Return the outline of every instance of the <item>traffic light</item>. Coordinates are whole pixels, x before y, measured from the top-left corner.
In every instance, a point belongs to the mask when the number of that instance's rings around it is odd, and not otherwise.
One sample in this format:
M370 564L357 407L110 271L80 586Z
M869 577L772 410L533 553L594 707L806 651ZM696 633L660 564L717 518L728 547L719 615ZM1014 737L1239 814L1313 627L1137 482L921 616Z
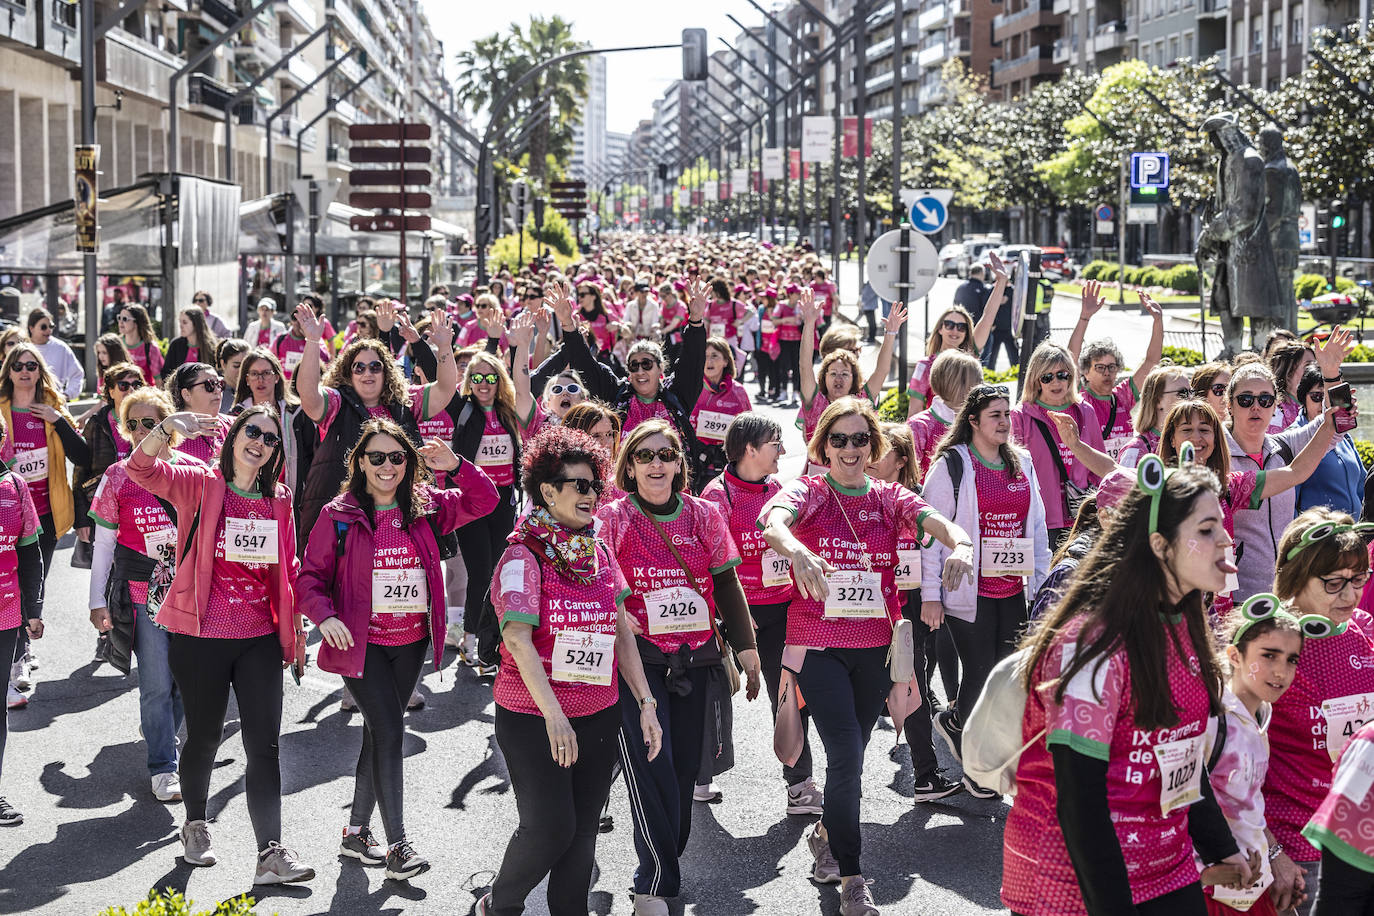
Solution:
M1346 224L1346 218L1344 212L1344 208L1345 204L1343 200L1336 199L1331 202L1331 216L1330 225L1333 230L1342 229Z
M701 28L682 29L683 81L696 82L706 81L708 75L707 64L707 31Z
M1318 252L1327 251L1332 234L1330 230L1331 224L1331 212L1325 201L1318 201L1316 212L1316 244Z

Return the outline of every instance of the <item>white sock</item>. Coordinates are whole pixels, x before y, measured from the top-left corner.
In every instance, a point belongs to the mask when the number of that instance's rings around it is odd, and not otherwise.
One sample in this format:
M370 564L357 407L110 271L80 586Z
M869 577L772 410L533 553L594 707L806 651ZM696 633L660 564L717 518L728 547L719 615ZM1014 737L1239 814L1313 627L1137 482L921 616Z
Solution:
M358 835L360 834L363 828L357 825L351 825L345 828L345 836Z
M463 606L447 606L446 618L448 625L457 625L461 626L463 621L464 611Z

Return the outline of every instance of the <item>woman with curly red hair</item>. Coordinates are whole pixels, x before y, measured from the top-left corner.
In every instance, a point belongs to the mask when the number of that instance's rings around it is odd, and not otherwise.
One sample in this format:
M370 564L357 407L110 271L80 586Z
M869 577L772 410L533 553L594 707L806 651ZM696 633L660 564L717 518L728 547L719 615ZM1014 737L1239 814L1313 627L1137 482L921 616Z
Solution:
M650 760L658 754L662 734L654 702L624 607L629 588L612 552L593 535L593 515L609 471L606 451L584 432L555 425L537 434L523 453L523 486L534 506L507 538L510 544L496 565L490 595L501 625L501 664L492 690L496 703L496 733L516 797L520 820L489 893L476 904L479 916L520 914L528 896L547 875L550 913L585 915L601 811L610 792L620 721L619 680L640 703L639 722Z

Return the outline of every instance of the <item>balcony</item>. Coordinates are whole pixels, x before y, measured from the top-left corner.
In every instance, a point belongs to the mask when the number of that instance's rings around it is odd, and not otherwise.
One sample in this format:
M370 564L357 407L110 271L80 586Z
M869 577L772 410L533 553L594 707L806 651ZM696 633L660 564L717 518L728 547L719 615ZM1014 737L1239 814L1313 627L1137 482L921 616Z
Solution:
M304 123L300 118L293 115L279 117L276 123L281 126L274 126L273 132L273 142L279 145L290 147L294 149L298 133L300 136L302 152L313 152L317 146L317 131L313 126L303 131Z
M241 31L239 37L239 44L236 50L238 59L243 66L258 73L276 63L282 56L279 31L274 18L271 22L265 22L261 15Z
M306 0L277 0L276 7L279 14L295 22L300 28L308 33L314 31L318 24L313 6Z
M198 4L202 20L218 25L219 32L231 27L238 22L240 16L233 3L226 0L199 0Z
M1077 41L1072 41L1065 36L1055 40L1053 46L1052 61L1056 64L1064 64L1068 62L1073 54L1077 49Z
M949 0L946 4L949 16L954 19L963 18L967 18L971 16L971 0Z
M865 93L872 94L891 87L893 83L893 72L890 70L886 72L870 78L865 81Z
M946 45L944 41L940 41L920 51L917 56L917 62L920 67L927 68L942 62L946 59Z
M1125 21L1118 20L1100 26L1092 41L1095 53L1102 53L1125 47L1127 30Z
M36 47L38 38L38 24L39 12L26 3L17 7L0 3L0 11L5 15L0 15L0 38L6 38L29 47Z
M1054 9L1054 0L1032 0L1025 8L1009 13L993 17L993 41L999 43L1010 37L1038 28L1056 26L1060 24Z
M201 73L191 73L187 81L187 104L194 109L199 106L202 113L212 117L221 116L225 108L235 94L235 90L229 86Z
M328 113L327 117L349 124L357 122L358 118L358 112L355 106L347 100L338 100Z
M969 57L971 54L971 46L968 39L961 37L957 37L947 40L947 56L951 58L958 57Z
M306 60L303 53L299 53L287 60L286 67L278 71L278 75L296 84L297 88L303 88L318 77L318 70Z
M96 79L114 89L118 89L164 105L169 101L168 89L169 79L185 64L182 59L160 50L152 44L117 28L108 32L103 41L97 44L96 67Z
M870 62L873 60L886 56L890 56L895 43L894 37L890 36L887 38L866 46L865 51L865 60Z
M945 103L949 97L942 82L938 82L921 86L918 96L918 100L921 108L933 107Z
M1072 0L1054 0L1052 11L1055 15L1062 15L1070 12Z
M945 4L941 3L922 12L917 19L917 25L920 30L925 31L944 26L949 17L949 12Z
M1228 0L1200 0L1198 8L1198 16L1200 19L1205 18L1224 18L1228 16L1230 4Z
M39 28L40 37L37 46L53 56L75 64L80 64L80 50L78 38L80 22L79 7L75 4L51 0L46 4L41 5L46 9L46 15L40 15Z
M992 85L998 88L1039 76L1055 75L1061 68L1053 62L1053 48L1051 44L1033 45L1028 52L1014 59L1002 60L994 60L992 66Z

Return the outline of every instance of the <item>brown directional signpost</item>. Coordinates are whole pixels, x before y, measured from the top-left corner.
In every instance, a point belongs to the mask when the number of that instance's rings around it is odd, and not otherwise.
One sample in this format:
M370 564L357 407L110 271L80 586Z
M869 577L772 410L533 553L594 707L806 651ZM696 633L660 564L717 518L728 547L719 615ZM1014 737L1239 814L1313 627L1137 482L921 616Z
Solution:
M580 229L581 221L586 218L587 198L587 190L585 180L549 182L550 195L554 209L566 219L574 222L575 234L579 248L581 244Z
M409 279L406 252L406 233L424 231L431 229L431 216L413 211L429 209L432 205L431 195L427 191L407 190L413 187L428 187L433 177L429 168L431 128L427 123L351 124L349 163L377 167L355 168L349 175L350 187L368 189L350 192L349 205L357 208L374 210L374 215L360 215L350 218L350 228L355 231L372 232L398 232L400 255L400 301L406 303Z

